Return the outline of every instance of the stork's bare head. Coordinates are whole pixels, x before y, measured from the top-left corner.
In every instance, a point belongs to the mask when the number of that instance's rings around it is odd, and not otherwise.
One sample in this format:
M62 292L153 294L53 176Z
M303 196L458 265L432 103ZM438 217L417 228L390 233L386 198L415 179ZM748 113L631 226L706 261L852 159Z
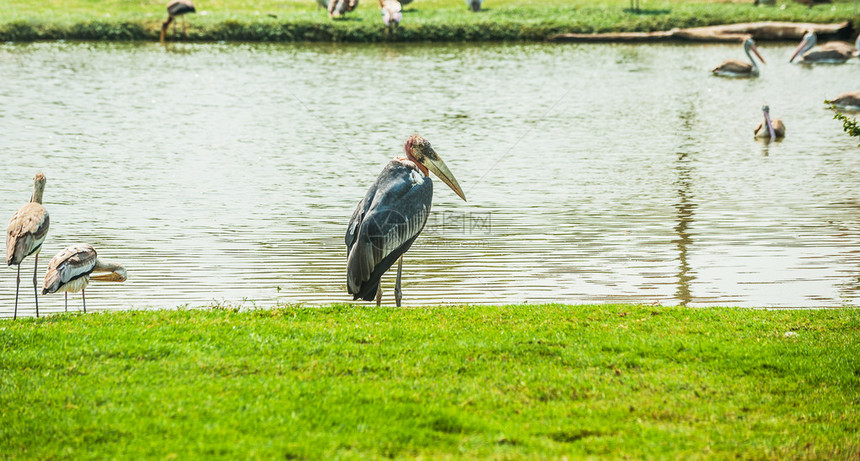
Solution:
M423 170L428 170L432 172L455 192L459 196L466 202L466 198L456 179L445 164L432 147L429 141L418 135L413 135L407 141L405 145L405 151L408 158L417 164Z

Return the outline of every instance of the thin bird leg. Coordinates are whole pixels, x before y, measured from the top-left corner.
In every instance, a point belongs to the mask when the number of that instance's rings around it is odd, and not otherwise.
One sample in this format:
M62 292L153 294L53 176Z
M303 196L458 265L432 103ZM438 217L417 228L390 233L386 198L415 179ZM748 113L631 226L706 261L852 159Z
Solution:
M183 38L187 40L186 25L186 21L185 16L182 17L183 25Z
M39 315L38 300L37 277L38 255L38 251L35 255L35 260L33 280L34 292L36 311L36 316L38 319Z
M16 320L17 316L17 311L18 299L20 280L20 265L19 263L18 267L16 283L16 290L15 307L13 316L13 320Z
M376 304L378 308L381 304L382 292L381 287L381 283L378 287L376 298Z
M83 312L86 313L85 293L85 292L84 288L83 290L82 288L82 296L83 308Z
M68 310L68 292L65 292L65 311L67 314Z
M395 293L396 307L400 307L401 305L402 294L401 285L402 266L403 262L403 257L401 256L398 260L398 265L396 281L395 288Z

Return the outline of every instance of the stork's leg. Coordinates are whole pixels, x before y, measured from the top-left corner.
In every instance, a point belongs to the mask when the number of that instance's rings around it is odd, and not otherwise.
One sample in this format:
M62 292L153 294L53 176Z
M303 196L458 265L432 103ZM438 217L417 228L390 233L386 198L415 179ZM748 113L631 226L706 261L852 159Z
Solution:
M67 314L68 310L68 293L66 290L65 295L65 311Z
M187 39L186 26L186 20L184 15L183 18L183 38L186 39Z
M83 308L83 312L86 313L85 293L85 289L82 289L82 296Z
M17 310L18 300L20 281L20 263L18 266L16 284L16 288L15 307L13 317L14 321L17 317Z
M377 293L376 296L376 304L378 308L381 304L382 292L381 287L381 283L378 287Z
M36 317L39 318L38 300L37 277L38 255L38 251L35 255L35 260L33 280L34 292L35 303L36 309Z
M403 262L403 257L401 256L398 260L398 267L396 279L395 289L395 293L396 307L400 307L401 305L402 294L401 285L402 266Z

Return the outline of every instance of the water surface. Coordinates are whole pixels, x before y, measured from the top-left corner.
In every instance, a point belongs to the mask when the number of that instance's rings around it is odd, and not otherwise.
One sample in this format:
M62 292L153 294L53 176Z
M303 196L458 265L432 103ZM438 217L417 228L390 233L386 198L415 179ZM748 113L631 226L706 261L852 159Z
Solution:
M635 302L705 306L838 306L857 303L860 291L860 151L821 101L857 87L860 62L810 68L786 63L794 44L760 46L768 63L757 80L713 78L707 71L726 58L743 56L738 45L552 45L546 44L412 45L137 44L39 43L0 45L0 219L6 219L29 198L33 173L43 171L48 178L45 200L52 224L39 264L40 284L49 258L76 241L94 244L103 258L125 263L130 279L123 285L91 283L87 296L89 309L196 306L211 302L263 306L288 302L315 304L346 301L344 231L354 207L379 172L413 132L427 137L460 181L470 202L464 203L437 180L431 223L404 259L404 297L406 304L558 302L575 303ZM767 145L752 138L764 101L789 127L786 140ZM11 316L15 285L14 268L0 270L0 316ZM33 314L31 257L23 264L21 313ZM40 298L43 311L63 310L62 294ZM393 273L382 279L388 296L392 293Z

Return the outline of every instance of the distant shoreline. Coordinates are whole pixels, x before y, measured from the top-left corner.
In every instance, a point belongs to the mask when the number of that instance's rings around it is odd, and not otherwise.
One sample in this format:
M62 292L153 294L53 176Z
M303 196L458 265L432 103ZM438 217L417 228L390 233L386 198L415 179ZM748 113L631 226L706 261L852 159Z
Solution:
M773 7L755 7L747 3L683 2L675 0L651 4L638 13L630 11L628 1L610 0L598 7L571 0L485 0L486 11L471 14L460 0L419 0L405 7L403 23L395 34L387 36L374 1L365 0L343 20L332 20L310 1L283 3L262 0L258 9L252 12L241 10L246 4L227 0L216 10L197 9L201 14L187 15L187 37L174 39L172 29L168 34L168 41L201 42L447 42L542 41L561 34L581 34L651 32L748 22L773 21L815 23L850 23L847 34L860 29L860 13L855 15L853 1L843 1L811 8L792 2ZM0 42L23 42L65 40L128 41L158 41L161 23L167 17L160 3L135 5L119 2L87 2L83 0L70 0L61 12L41 3L24 1L0 7Z

